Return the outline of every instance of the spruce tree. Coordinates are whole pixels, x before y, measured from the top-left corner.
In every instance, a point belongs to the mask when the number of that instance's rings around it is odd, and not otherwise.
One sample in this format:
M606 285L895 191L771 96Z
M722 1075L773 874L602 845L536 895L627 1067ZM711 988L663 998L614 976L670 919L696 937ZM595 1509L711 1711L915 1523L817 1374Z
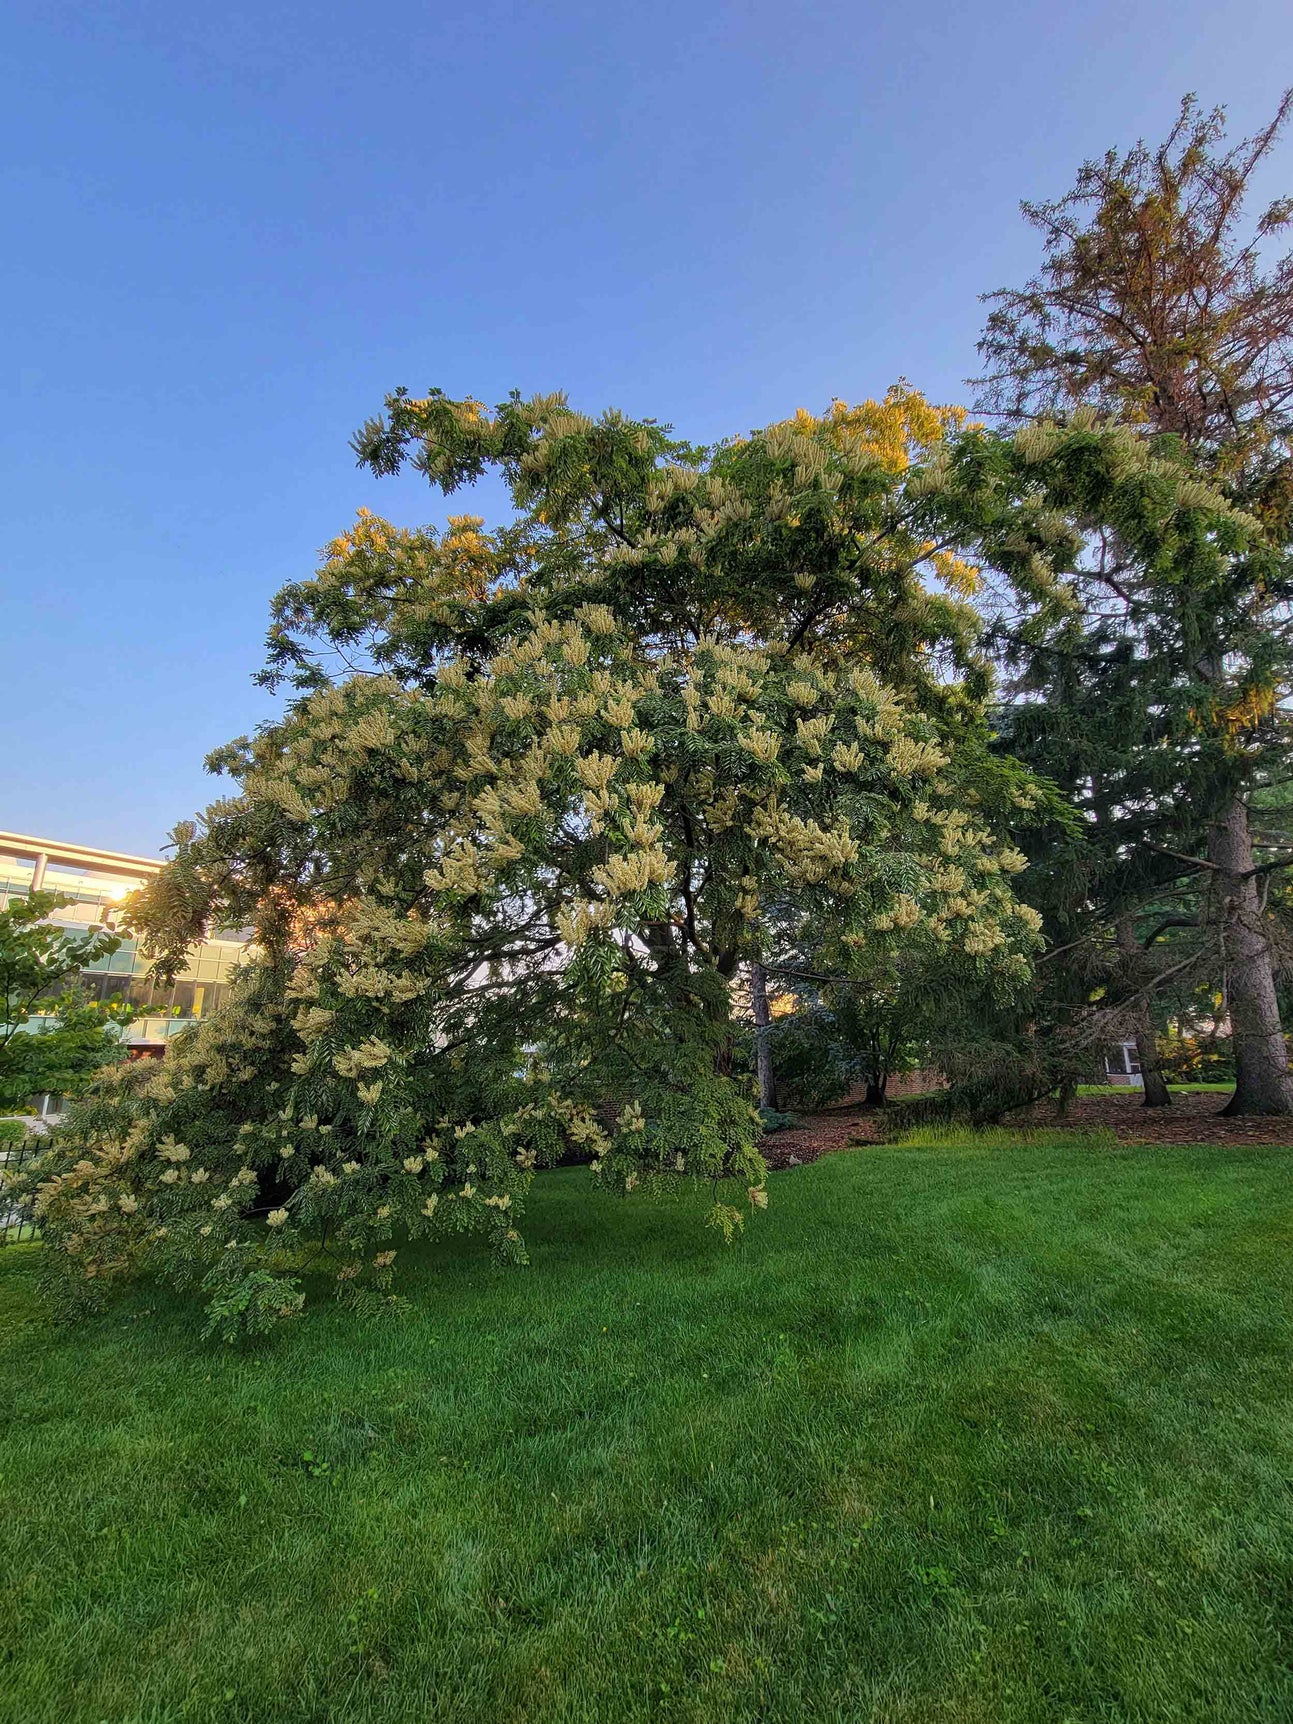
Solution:
M1044 268L1025 288L996 293L980 348L986 363L980 404L1043 438L1084 412L1132 424L1167 459L1182 459L1259 529L1268 554L1238 559L1217 579L1199 580L1177 558L1139 559L1105 520L1078 517L1088 548L1073 581L1083 620L1045 628L1013 618L999 623L1020 702L1045 704L1045 723L1064 738L1048 751L1086 756L1069 785L1085 798L1102 857L1103 905L1125 959L1140 945L1133 918L1172 877L1167 862L1194 875L1194 898L1212 930L1214 952L1233 1026L1238 1084L1228 1112L1293 1112L1293 1088L1276 995L1276 954L1262 877L1293 862L1287 833L1254 841L1251 813L1255 796L1288 777L1289 745L1285 706L1293 662L1287 555L1293 523L1293 257L1266 258L1293 215L1293 200L1279 199L1254 221L1245 219L1245 198L1293 107L1292 93L1261 133L1226 150L1223 112L1203 114L1189 98L1166 141L1089 161L1063 199L1022 207L1043 238ZM1039 714L1022 706L1010 719L1012 736L1040 740ZM1116 694L1106 713L1097 710L1105 688Z

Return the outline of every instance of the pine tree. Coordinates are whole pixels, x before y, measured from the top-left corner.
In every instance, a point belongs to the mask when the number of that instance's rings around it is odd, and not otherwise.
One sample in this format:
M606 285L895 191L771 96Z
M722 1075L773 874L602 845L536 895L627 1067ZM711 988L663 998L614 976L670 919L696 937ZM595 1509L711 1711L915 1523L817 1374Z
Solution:
M981 404L1049 438L1052 426L1093 411L1138 426L1166 458L1181 458L1260 529L1268 554L1237 559L1218 578L1199 580L1173 558L1138 560L1106 522L1085 519L1089 551L1074 582L1085 622L1047 630L1003 623L1000 632L1018 669L1023 699L1047 701L1047 722L1060 731L1088 725L1085 792L1107 835L1106 866L1121 857L1121 877L1104 905L1126 957L1139 943L1128 918L1164 884L1163 849L1195 876L1195 896L1211 924L1234 1029L1238 1081L1229 1112L1289 1113L1293 1094L1275 989L1276 957L1261 888L1263 874L1293 861L1284 833L1273 850L1254 843L1249 812L1256 794L1288 776L1289 742L1284 706L1293 661L1287 556L1293 519L1293 256L1265 263L1265 249L1293 220L1293 201L1282 198L1245 226L1245 194L1293 108L1290 92L1265 130L1225 151L1223 112L1204 113L1188 98L1166 142L1088 161L1065 198L1023 208L1044 239L1044 269L1022 289L997 292L980 347L986 363ZM1107 678L1119 687L1117 724L1094 715L1089 697ZM1074 701L1064 691L1063 653L1090 674ZM1013 724L1036 732L1035 714L1022 713Z

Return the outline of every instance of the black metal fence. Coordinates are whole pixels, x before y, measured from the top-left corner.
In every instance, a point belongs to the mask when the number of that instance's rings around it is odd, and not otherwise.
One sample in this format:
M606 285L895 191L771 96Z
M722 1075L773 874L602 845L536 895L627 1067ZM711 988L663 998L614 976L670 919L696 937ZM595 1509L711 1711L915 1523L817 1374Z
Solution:
M24 1127L22 1137L12 1140L0 1137L0 1247L33 1239L37 1236L36 1224L28 1204L10 1191L7 1176L20 1172L40 1151L44 1134Z

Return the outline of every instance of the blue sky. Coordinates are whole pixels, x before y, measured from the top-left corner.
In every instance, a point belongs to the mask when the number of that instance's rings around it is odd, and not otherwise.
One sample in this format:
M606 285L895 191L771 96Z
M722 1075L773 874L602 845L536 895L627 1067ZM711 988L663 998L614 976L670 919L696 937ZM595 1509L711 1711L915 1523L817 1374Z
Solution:
M406 523L443 519L445 502L411 480L375 481L355 469L347 438L398 383L484 397L565 387L578 406L654 414L703 441L830 401L876 394L901 373L939 398L961 398L982 316L977 294L1030 273L1038 255L1016 204L1065 190L1083 156L1166 129L1185 90L1228 105L1236 131L1262 122L1293 75L1293 10L1287 0L959 3L580 3L192 4L187 0L51 0L7 12L0 166L8 254L0 278L5 390L0 610L0 827L152 853L171 825L220 791L200 768L205 751L270 715L274 705L253 686L271 593L314 567L316 549L365 505ZM1293 191L1293 141L1287 141L1262 190ZM471 506L497 514L494 491Z

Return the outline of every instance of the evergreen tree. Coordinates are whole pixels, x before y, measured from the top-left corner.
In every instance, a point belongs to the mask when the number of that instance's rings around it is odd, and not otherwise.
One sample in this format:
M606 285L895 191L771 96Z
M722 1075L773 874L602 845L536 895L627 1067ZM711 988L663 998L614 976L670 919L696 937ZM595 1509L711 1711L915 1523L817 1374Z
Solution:
M1223 113L1202 114L1189 98L1166 142L1089 161L1065 198L1023 208L1044 239L1044 269L1022 289L996 293L981 346L986 364L982 404L1029 428L1018 440L1042 448L1061 435L1058 424L1094 424L1105 414L1139 427L1165 459L1183 460L1259 530L1266 552L1237 558L1205 580L1170 556L1146 561L1106 519L1077 515L1088 545L1073 582L1081 619L999 618L998 632L1016 676L1008 737L1083 800L1093 836L1096 902L1113 930L1130 996L1141 1000L1137 1039L1145 1047L1143 907L1157 925L1162 891L1181 888L1184 869L1198 911L1209 925L1234 1029L1237 1082L1229 1112L1293 1112L1293 1088L1276 997L1276 951L1262 880L1293 861L1288 829L1255 839L1251 811L1262 788L1287 779L1289 755L1285 704L1293 662L1287 554L1293 520L1293 257L1265 262L1265 252L1293 217L1293 202L1282 198L1245 226L1245 197L1293 106L1290 94L1263 132L1225 151Z

